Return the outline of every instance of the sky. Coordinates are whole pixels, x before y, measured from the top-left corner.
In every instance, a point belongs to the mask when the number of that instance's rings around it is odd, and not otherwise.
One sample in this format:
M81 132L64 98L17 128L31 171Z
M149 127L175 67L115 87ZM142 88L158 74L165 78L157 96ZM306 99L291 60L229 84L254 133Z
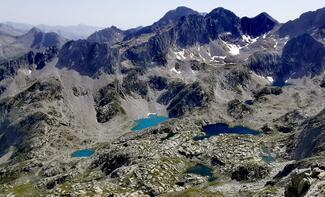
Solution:
M185 6L200 12L209 12L213 9L219 7L223 7L232 11L238 16L247 16L252 17L264 11L268 13L280 22L285 22L299 17L303 12L310 11L325 7L325 0L0 0L0 22L8 21L26 23L34 25L42 24L51 25L71 25L84 24L102 27L107 27L113 25L123 29L149 25L161 18L168 10L174 9L179 6Z

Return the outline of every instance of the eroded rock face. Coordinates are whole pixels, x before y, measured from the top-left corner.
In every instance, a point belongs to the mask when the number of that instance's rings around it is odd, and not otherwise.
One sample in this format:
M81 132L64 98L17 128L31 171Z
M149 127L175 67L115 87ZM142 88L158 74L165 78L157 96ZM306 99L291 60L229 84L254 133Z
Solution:
M161 104L168 105L171 100L184 88L185 88L185 84L183 82L179 81L174 81L176 82L171 82L168 86L167 90L160 95L157 100L157 102Z
M288 133L296 131L299 127L306 119L306 118L303 114L296 110L295 111L289 112L282 116L276 120L272 121L275 123L275 126L279 132Z
M325 110L322 110L319 114L312 118L306 121L306 125L300 134L297 135L297 138L296 145L291 156L296 159L301 159L315 155L323 155L324 153L325 148L324 144L325 140Z
M85 40L80 40L76 41L71 41L65 44L60 51L58 57L59 57L59 61L57 66L60 68L64 68L64 67L78 71L80 74L84 75L93 76L101 70L110 73L114 73L114 67L116 63L116 59L118 55L117 51L109 48L106 44L102 44L89 42Z
M187 86L179 92L177 94L170 102L167 108L167 109L169 113L169 117L179 117L192 110L195 108L203 107L207 103L208 99L208 95L206 92L199 83L194 83L191 85Z
M275 52L274 52L258 51L260 52L256 52L252 55L249 58L247 66L252 70L259 75L266 76L274 76L274 75L281 64L281 56Z
M317 41L311 36L307 34L302 35L294 38L288 41L288 43L284 46L282 56L282 66L277 74L277 78L282 79L286 79L290 77L293 78L298 78L309 74L314 76L322 72L325 68L325 48L323 44Z

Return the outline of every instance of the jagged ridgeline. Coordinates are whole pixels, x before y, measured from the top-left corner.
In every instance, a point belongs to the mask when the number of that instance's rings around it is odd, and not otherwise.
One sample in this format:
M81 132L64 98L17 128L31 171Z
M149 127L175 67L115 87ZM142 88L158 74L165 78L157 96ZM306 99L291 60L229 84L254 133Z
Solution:
M68 40L59 33L46 33L36 27L24 33L12 26L0 23L0 196L193 196L323 196L325 188L324 143L325 73L325 49L324 44L325 8L303 14L295 20L282 24L264 12L254 17L239 17L228 9L217 8L208 13L203 14L186 7L180 7L166 13L161 19L149 26L123 30L113 26L95 32L86 39Z

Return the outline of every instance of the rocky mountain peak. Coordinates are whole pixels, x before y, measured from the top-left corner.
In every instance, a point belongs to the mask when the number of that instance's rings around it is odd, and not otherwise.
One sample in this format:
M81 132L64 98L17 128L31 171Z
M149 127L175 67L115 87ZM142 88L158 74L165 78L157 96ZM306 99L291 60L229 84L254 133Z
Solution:
M252 18L244 17L241 20L241 28L243 33L249 35L253 37L257 37L270 31L277 25L280 24L268 14L264 12Z
M298 18L294 20L289 21L281 26L281 27L278 32L281 37L283 37L288 36L292 38L295 36L300 35L306 33L311 33L316 29L323 27L324 27L325 23L325 7L314 11L307 12L303 14Z
M213 9L211 12L206 15L206 17L216 19L223 19L227 17L232 18L238 18L233 12L224 8L220 7Z
M181 7L177 7L176 9L168 11L157 23L164 24L165 24L171 21L176 21L182 17L188 15L193 14L197 14L199 13L189 8L182 6Z
M109 45L112 45L123 40L124 36L124 32L115 26L111 26L102 30L100 30L96 32L89 36L87 40L91 42L105 43Z

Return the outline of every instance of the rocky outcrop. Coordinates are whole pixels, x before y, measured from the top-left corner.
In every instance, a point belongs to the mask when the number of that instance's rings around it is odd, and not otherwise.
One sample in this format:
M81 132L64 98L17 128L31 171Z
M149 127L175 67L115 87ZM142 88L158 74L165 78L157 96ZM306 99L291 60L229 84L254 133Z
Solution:
M228 87L232 90L238 91L238 88L241 87L245 89L247 88L250 82L251 78L251 76L247 70L243 69L234 69L225 75L225 87Z
M185 84L183 82L179 81L174 81L170 83L169 84L166 91L164 92L158 97L157 102L164 105L168 105L173 98L183 89L185 88Z
M59 126L59 120L62 116L61 113L55 110L44 111L40 110L42 103L52 103L62 101L63 97L62 92L62 87L60 81L56 79L51 78L45 81L38 81L22 92L12 97L6 98L1 100L0 107L1 113L0 121L1 148L2 151L6 151L11 146L18 148L20 157L16 157L16 159L24 159L23 154L26 158L30 158L34 156L31 152L39 150L46 142L45 136L52 135L48 133L49 127L53 128Z
M310 175L307 174L307 172L303 172L299 173L296 172L291 175L291 182L286 186L285 191L285 196L288 197L300 197L305 196L311 185Z
M17 74L18 69L25 67L31 67L30 64L30 58L29 54L27 54L19 58L17 58L13 60L7 61L0 64L0 81L1 81L6 78L14 76Z
M261 89L254 92L254 96L257 100L261 98L262 97L269 95L278 95L282 94L282 89L279 87L272 87L266 86L268 87L265 87Z
M241 119L252 113L252 109L248 106L244 104L240 101L237 99L233 100L228 103L227 111L230 116L236 119Z
M99 123L103 123L107 122L117 115L121 115L125 113L124 109L121 107L119 99L123 96L119 83L116 81L112 83L107 85L99 90L95 96L95 101L96 105L95 110L96 108L96 114L97 120Z
M261 179L267 176L269 172L269 170L266 166L250 165L248 166L240 166L231 174L231 178L238 181L252 181L257 179Z
M123 91L124 92L127 94L132 95L132 93L134 93L142 97L142 98L146 98L146 97L148 94L148 86L147 82L141 79L139 79L138 74L137 72L133 70L134 71L129 72L126 77L124 77L122 85Z
M321 88L325 88L325 76L321 82L320 81L320 86Z
M167 78L159 76L151 76L148 83L150 87L150 88L160 91L164 89L168 86L168 83Z
M187 112L192 110L196 108L202 107L206 105L208 100L208 95L204 89L199 83L195 83L187 85L186 85L182 82L181 82L176 81L169 83L166 91L164 92L158 97L157 102L164 105L168 105L167 109L169 113L169 117L179 117L183 115Z

